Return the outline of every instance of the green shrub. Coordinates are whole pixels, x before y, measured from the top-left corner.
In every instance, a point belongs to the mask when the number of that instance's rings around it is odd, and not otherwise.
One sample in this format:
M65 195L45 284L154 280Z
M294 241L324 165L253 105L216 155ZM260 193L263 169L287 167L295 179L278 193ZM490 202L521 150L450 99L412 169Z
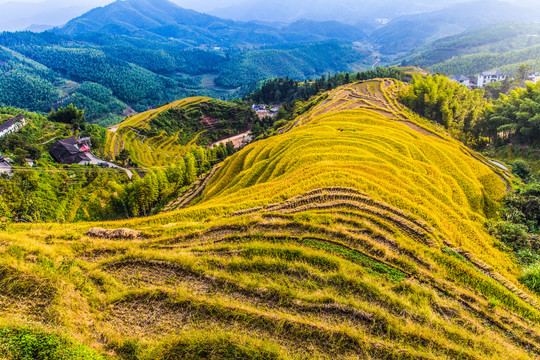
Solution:
M531 170L529 165L524 161L520 159L517 159L512 165L512 173L523 180L528 180L530 176Z
M81 344L77 344L71 341L57 335L35 330L28 328L11 328L10 327L0 329L0 355L7 356L8 359L17 360L101 360L104 358L97 354L92 350Z
M515 251L521 250L525 248L530 248L533 243L535 243L532 236L528 232L526 226L522 224L518 224L505 221L501 221L497 222L493 222L488 224L488 231L494 236L510 247Z
M525 268L521 277L520 281L524 284L531 290L540 295L540 263L536 263Z
M177 359L190 360L202 359L209 360L213 359L228 360L263 360L282 359L286 358L279 351L276 345L266 343L262 341L234 334L221 332L217 332L212 335L206 334L186 334L168 343L156 353L152 354L152 359L169 360Z

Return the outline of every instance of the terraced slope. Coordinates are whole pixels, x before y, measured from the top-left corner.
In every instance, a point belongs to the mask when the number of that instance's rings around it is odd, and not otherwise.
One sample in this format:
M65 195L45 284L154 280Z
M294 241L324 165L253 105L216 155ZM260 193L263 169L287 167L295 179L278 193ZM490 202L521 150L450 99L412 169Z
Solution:
M149 138L145 133L150 129L149 122L159 114L172 108L180 108L191 105L195 105L203 101L211 99L199 97L201 98L193 98L183 99L165 106L161 108L138 114L132 116L120 124L109 129L106 142L106 154L113 159L125 148L130 152L132 161L142 166L158 166L173 162L176 157L186 153L188 151L191 144L180 144L178 141L178 133L173 136L168 136L164 133Z
M173 164L193 147L198 145L206 146L217 140L231 136L245 131L257 117L247 106L203 97L193 97L180 100L159 108L135 115L120 124L109 129L107 136L106 151L109 157L114 158L124 149L129 150L131 160L140 166L147 167L164 166Z
M48 326L113 358L140 359L531 359L540 357L540 310L536 297L517 283L518 268L482 227L487 218L497 216L497 202L505 193L505 176L478 155L412 116L396 103L392 94L400 84L382 80L350 85L337 90L328 101L301 118L280 135L250 145L224 162L211 178L206 178L181 198L183 209L150 218L103 224L77 224L64 229L55 224L21 225L0 234L0 318L6 326ZM97 239L84 234L95 225L110 229L126 227L144 232L138 239Z

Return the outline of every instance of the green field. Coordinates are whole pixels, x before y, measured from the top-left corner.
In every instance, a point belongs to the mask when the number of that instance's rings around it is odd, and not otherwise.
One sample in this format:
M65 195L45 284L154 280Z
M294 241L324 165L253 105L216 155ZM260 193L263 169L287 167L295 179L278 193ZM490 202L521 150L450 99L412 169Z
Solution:
M10 359L29 349L56 354L71 351L75 359L530 359L540 356L540 307L535 296L518 283L519 267L484 229L485 220L495 218L511 176L491 166L487 160L451 138L438 127L410 113L395 100L402 83L392 80L374 80L347 85L331 92L327 99L280 130L280 134L251 144L223 162L204 184L201 195L186 207L152 217L105 223L80 223L65 227L55 224L20 224L0 233L0 333L0 346ZM109 229L128 228L143 232L139 238L98 238L85 235L93 226ZM135 126L153 113L131 120Z

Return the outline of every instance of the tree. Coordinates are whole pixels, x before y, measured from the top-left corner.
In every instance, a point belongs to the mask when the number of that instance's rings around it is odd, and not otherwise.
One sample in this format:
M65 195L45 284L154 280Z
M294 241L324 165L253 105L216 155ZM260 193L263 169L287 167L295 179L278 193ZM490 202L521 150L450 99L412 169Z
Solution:
M493 107L486 113L483 126L490 137L494 143L505 142L514 142L518 144L529 145L538 143L540 138L540 84L533 84L528 82L525 89L519 88L513 91L507 96L503 95L495 102Z
M235 153L235 148L234 144L230 141L229 140L226 144L226 151L229 156Z
M512 173L516 176L520 178L525 181L529 179L531 171L530 166L524 161L520 159L513 162L512 167Z
M516 81L518 81L520 86L524 86L529 74L530 70L530 65L528 64L521 64L518 68L517 72L517 76Z
M186 178L186 166L185 162L183 158L180 158L178 162L172 167L168 169L167 170L167 179L169 183L174 184L179 187L183 186L185 184Z
M69 124L71 124L74 130L84 129L86 120L84 114L84 110L79 110L72 104L64 108L62 107L56 110L52 110L49 114L48 119L53 122L59 122Z
M131 154L130 154L129 150L125 149L124 149L116 156L116 160L122 163L123 164L125 164L128 159L129 159Z
M251 129L251 133L254 138L256 138L262 134L263 134L264 131L260 123L261 122L256 122Z
M483 96L483 92L479 90L470 90L442 75L436 75L423 78L415 75L412 85L402 91L399 95L400 101L412 110L421 115L444 126L465 142L475 141L477 137L478 125L487 107L487 101Z
M190 184L194 182L197 178L197 170L196 159L194 154L190 152L184 157L186 167L185 176L185 184Z

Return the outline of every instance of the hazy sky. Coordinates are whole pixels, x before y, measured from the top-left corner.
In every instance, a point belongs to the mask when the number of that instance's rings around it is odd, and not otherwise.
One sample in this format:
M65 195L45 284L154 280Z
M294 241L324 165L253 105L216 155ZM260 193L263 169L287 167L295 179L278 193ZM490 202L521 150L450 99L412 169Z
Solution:
M175 2L183 6L191 8L203 10L204 9L209 9L207 10L245 3L253 2L253 0L172 0ZM113 2L113 0L58 0L58 2L63 2L66 6L77 5L82 3L87 4L94 2L97 6L101 6L105 3ZM43 2L46 0L0 0L0 4L11 2L14 3L26 3L31 2L36 3ZM539 0L502 0L505 1L519 4L520 3L530 5L539 3ZM332 0L333 3L340 3L340 0ZM358 3L362 3L362 0L358 0ZM456 1L457 2L461 2L464 0ZM407 0L403 0L406 4Z
M316 20L335 20L352 23L358 20L362 16L377 18L392 18L400 15L439 9L456 3L479 0L181 0L180 0L171 0L185 8L193 9L202 12L207 12L220 17L241 20L256 20L290 22L304 18ZM105 5L115 0L0 0L0 31L5 30L11 31L20 30L32 25L42 25L59 26L93 8ZM517 4L540 9L540 0L502 0Z
M250 0L172 0L186 7L203 9L204 8L212 9L251 2ZM63 0L62 2L69 6L70 5L76 5L82 3L88 4L94 2L96 3L96 6L102 6L103 3L109 3L114 1L112 0L93 1L89 0ZM44 0L0 0L0 4L11 2L16 3L25 3L32 2L36 3L40 2L44 2ZM539 2L539 0L502 0L507 2L520 3L535 4ZM332 3L339 3L341 0L333 0ZM359 4L363 2L362 0L358 0ZM403 2L407 2L407 0L403 0Z

